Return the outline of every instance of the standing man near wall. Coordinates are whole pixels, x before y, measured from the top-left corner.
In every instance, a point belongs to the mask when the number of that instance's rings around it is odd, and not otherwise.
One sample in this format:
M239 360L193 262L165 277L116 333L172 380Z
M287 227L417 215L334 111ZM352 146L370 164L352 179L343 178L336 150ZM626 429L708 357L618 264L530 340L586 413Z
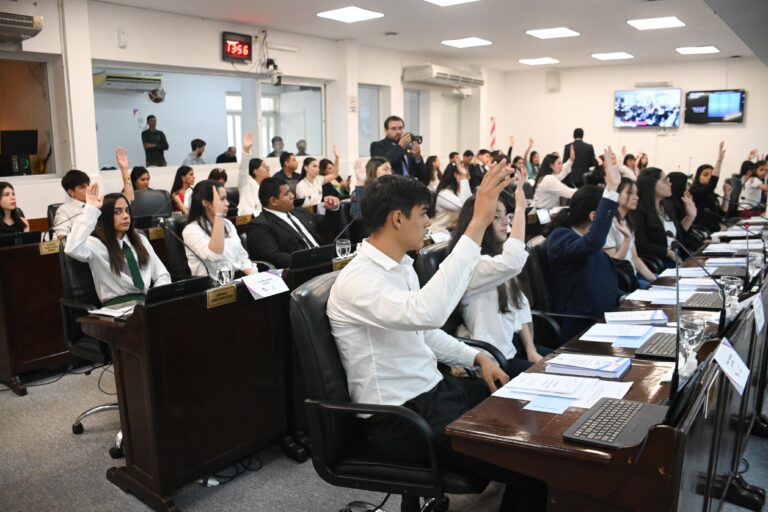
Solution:
M163 132L156 129L157 120L153 114L147 117L147 124L148 128L141 133L142 142L144 147L147 167L154 166L167 166L164 156L164 151L168 150L169 146L165 135Z
M563 157L563 164L569 160L570 154L570 146L573 144L575 156L571 172L562 182L577 187L583 186L583 174L588 171L591 167L598 165L595 155L593 145L583 142L584 132L582 128L576 128L573 133L574 141L564 147Z
M429 179L424 162L421 155L420 141L413 139L412 133L404 133L404 120L397 116L390 116L384 121L385 138L371 143L370 152L371 157L378 156L386 158L392 166L392 173L401 175L410 176L417 179L427 186Z

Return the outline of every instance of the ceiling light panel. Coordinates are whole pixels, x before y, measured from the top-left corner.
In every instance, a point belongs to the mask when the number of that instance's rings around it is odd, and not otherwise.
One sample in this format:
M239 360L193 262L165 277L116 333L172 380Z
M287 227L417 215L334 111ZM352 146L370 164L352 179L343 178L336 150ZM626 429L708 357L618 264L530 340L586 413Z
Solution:
M713 46L700 46L698 47L684 47L676 48L677 52L683 55L690 55L709 54L720 53L720 51L717 47Z
M520 59L518 62L522 64L533 66L542 65L553 64L557 64L561 61L550 57L542 57L544 58Z
M627 21L628 24L639 30L650 30L670 28L684 27L686 23L684 23L676 17L672 16L673 17L666 17L642 19L630 20Z
M443 7L451 6L478 1L479 0L424 0L430 3Z
M527 34L540 39L546 39L563 38L580 36L581 34L566 27L556 27L558 28L539 29L526 31Z
M374 19L384 17L383 13L368 10L353 6L349 6L342 8L318 13L316 16L346 23L352 23Z
M490 41L476 37L467 37L467 38L452 40L447 40L441 41L441 44L457 48L465 48L481 46L486 46L494 44Z
M632 59L634 56L628 53L624 52L612 52L610 53L596 53L591 55L592 58L603 61Z

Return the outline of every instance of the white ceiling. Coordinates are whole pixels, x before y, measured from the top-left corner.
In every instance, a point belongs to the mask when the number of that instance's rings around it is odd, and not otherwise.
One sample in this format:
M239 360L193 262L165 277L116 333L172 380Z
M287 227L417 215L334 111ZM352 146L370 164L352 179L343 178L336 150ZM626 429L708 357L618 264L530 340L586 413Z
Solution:
M616 64L592 59L589 54L624 51L636 56L631 62L639 64L688 61L727 57L732 55L751 56L752 52L703 0L486 0L445 8L420 0L223 0L111 0L112 3L224 21L248 24L259 27L338 40L349 39L371 46L502 70L532 69L517 62L520 58L554 57L562 62L552 68L581 67ZM384 13L383 18L352 24L342 23L316 17L317 12L339 8L352 5ZM627 19L676 16L687 24L683 28L639 31L626 24ZM581 33L581 37L549 40L540 40L525 34L525 30L566 26ZM492 46L467 49L455 49L440 44L441 40L468 37L475 36L494 41ZM721 51L720 55L682 56L675 52L675 47L716 45ZM397 32L398 36L385 36L385 32Z

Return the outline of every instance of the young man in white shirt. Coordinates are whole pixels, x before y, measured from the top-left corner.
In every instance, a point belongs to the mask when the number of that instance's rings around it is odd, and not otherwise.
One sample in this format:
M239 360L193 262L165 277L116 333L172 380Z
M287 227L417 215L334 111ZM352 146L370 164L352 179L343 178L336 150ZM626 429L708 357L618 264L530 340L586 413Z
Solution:
M62 239L66 237L72 229L74 219L83 214L83 209L85 205L86 193L91 180L88 175L82 171L74 169L69 171L62 177L61 184L68 196L68 200L57 208L51 229L55 231L57 238Z
M440 329L463 295L480 256L480 242L487 227L493 219L500 191L510 183L511 169L504 160L486 173L478 189L474 215L464 235L430 281L421 289L410 258L405 252L420 249L431 222L427 214L432 197L427 187L415 180L395 175L381 177L366 189L362 206L364 223L372 234L354 259L342 270L331 291L327 311L342 363L345 369L352 401L360 403L406 406L423 417L435 433L435 450L441 467L475 474L483 478L512 484L502 500L501 510L545 510L546 492L543 483L453 451L445 427L485 398L498 385L510 379L488 356L460 342ZM365 420L371 446L395 458L423 463L427 456L423 438L407 423L392 417L373 415ZM460 379L438 372L437 362L468 367L479 365L484 380Z

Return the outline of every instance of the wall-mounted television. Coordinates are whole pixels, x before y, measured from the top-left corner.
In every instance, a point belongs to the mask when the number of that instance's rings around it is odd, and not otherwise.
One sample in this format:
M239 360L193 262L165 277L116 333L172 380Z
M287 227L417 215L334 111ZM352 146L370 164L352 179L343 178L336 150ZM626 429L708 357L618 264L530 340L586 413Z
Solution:
M716 90L712 91L690 91L686 93L685 122L691 124L724 123L742 123L744 119L745 95L745 90Z
M668 128L677 128L680 124L681 89L673 88L622 90L615 92L614 103L614 128L643 128L647 127Z

